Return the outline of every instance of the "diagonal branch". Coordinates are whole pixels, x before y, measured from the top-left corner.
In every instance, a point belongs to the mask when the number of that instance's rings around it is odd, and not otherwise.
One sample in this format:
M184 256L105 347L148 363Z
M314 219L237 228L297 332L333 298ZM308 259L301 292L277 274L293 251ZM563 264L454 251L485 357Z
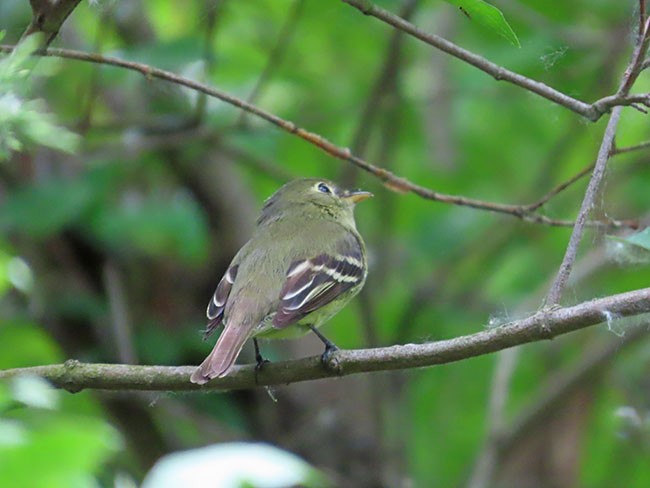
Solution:
M650 104L650 98L648 94L628 96L628 94L618 94L606 97L590 104L571 97L545 84L509 70L455 44L439 36L424 31L409 22L390 12L373 4L370 0L342 0L346 3L360 11L365 15L372 16L442 51L467 63L492 76L497 81L507 81L566 108L592 121L596 121L615 106L630 105L643 111L643 106Z
M57 386L72 392L86 389L172 391L213 390L221 391L253 388L257 386L281 385L297 382L369 372L416 368L448 363L482 355L524 344L543 340L598 324L612 317L624 317L650 313L650 287L589 301L574 306L539 312L531 316L497 328L489 329L470 335L436 342L357 350L343 350L333 353L325 368L321 363L320 356L269 364L258 372L255 365L237 366L228 377L212 381L203 387L190 383L189 377L196 367L188 366L138 366L115 364L86 364L71 360L63 364L12 369L0 371L0 380L26 374L42 376Z
M594 164L589 164L567 180L561 183L556 186L546 194L534 202L525 207L530 211L535 211L543 206L556 196L591 172L594 168Z
M613 145L622 108L616 107L613 111L607 125L592 175L590 180L574 227L561 264L556 277L546 297L546 304L550 306L558 304L561 298L577 254L587 218L592 209L603 178L611 149Z
M605 173L606 166L613 149L616 133L622 110L622 106L618 106L613 109L604 134L593 172L586 191L561 264L556 277L546 297L546 304L552 306L559 303L575 260L588 216L592 209ZM626 96L641 71L642 63L650 42L650 19L642 23L642 34L638 41L629 64L622 78L617 96Z
M401 193L413 193L424 199L449 204L513 216L527 222L559 227L574 227L574 221L555 219L531 211L524 205L504 204L480 200L458 195L445 194L417 184L386 169L372 164L351 153L350 149L338 146L321 136L298 126L292 122L275 115L232 95L212 87L178 75L174 73L144 64L101 55L71 50L50 48L36 53L36 55L56 57L112 66L138 72L150 79L154 78L177 84L218 99L259 117L319 148L335 158L352 163L381 180L388 189ZM635 226L634 222L624 221L609 220L588 222L586 226L611 228ZM7 45L0 45L0 52L12 52L15 46Z

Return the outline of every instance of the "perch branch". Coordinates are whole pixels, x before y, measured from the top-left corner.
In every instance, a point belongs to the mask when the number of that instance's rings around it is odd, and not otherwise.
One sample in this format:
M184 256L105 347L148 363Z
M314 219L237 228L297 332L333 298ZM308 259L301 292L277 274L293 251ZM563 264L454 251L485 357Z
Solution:
M196 367L190 366L138 366L115 364L86 364L71 360L61 364L12 369L0 371L0 380L26 374L42 376L57 386L73 392L85 389L170 391L214 390L218 391L246 389L262 386L280 385L303 381L342 376L367 372L417 368L453 362L490 353L523 344L539 341L598 324L612 316L621 317L650 313L650 287L594 300L569 307L541 311L531 316L497 328L488 329L474 334L436 342L356 350L342 350L335 352L324 367L319 356L268 364L259 372L254 365L236 366L228 376L210 382L202 387L189 382L189 377Z

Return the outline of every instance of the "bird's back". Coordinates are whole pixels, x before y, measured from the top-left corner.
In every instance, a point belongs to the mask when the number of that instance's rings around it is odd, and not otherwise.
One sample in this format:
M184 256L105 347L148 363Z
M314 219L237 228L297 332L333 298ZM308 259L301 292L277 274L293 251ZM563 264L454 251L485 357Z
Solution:
M288 270L292 263L298 260L309 259L324 253L336 253L341 245L340 240L339 223L328 219L300 216L291 220L283 219L258 227L252 237L242 248L231 264L239 265L238 278L234 284L225 310L224 321L227 325L233 310L249 297L256 297L255 316L248 317L248 320L260 322L277 310L280 303L280 293ZM301 239L296 239L296 226L300 229Z

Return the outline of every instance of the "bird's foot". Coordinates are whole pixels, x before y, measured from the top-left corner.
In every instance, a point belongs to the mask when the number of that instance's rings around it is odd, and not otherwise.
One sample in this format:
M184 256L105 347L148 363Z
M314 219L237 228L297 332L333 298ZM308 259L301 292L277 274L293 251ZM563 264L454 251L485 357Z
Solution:
M321 341L325 345L325 349L321 356L321 362L323 367L338 374L341 370L335 355L333 354L340 349L332 342L328 339L321 333L312 325L308 324L308 326Z
M328 341L330 343L326 344L325 349L321 356L321 361L325 367L330 368L330 362L332 359L332 354L339 350L339 348L334 344Z
M272 362L271 361L260 356L256 358L256 363L255 370L260 372L263 368L265 364L269 364Z
M327 344L325 350L321 356L321 363L324 368L329 371L338 375L342 374L342 367L339 361L338 357L336 353L339 349L338 347L331 343L328 346Z

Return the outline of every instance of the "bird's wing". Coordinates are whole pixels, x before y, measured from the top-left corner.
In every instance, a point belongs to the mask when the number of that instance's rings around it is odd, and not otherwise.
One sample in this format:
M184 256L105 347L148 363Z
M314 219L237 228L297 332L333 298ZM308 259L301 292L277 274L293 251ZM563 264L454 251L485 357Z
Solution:
M238 265L231 265L226 272L220 281L208 305L206 313L209 321L204 332L203 339L207 339L212 332L223 322L223 316L226 304L237 275Z
M363 282L366 274L365 264L361 246L356 237L352 235L338 246L337 252L330 252L319 254L312 258L294 261L290 266L287 272L285 281L280 293L280 303L273 320L273 326L277 328L284 328L298 321L308 314L326 305L339 296Z

